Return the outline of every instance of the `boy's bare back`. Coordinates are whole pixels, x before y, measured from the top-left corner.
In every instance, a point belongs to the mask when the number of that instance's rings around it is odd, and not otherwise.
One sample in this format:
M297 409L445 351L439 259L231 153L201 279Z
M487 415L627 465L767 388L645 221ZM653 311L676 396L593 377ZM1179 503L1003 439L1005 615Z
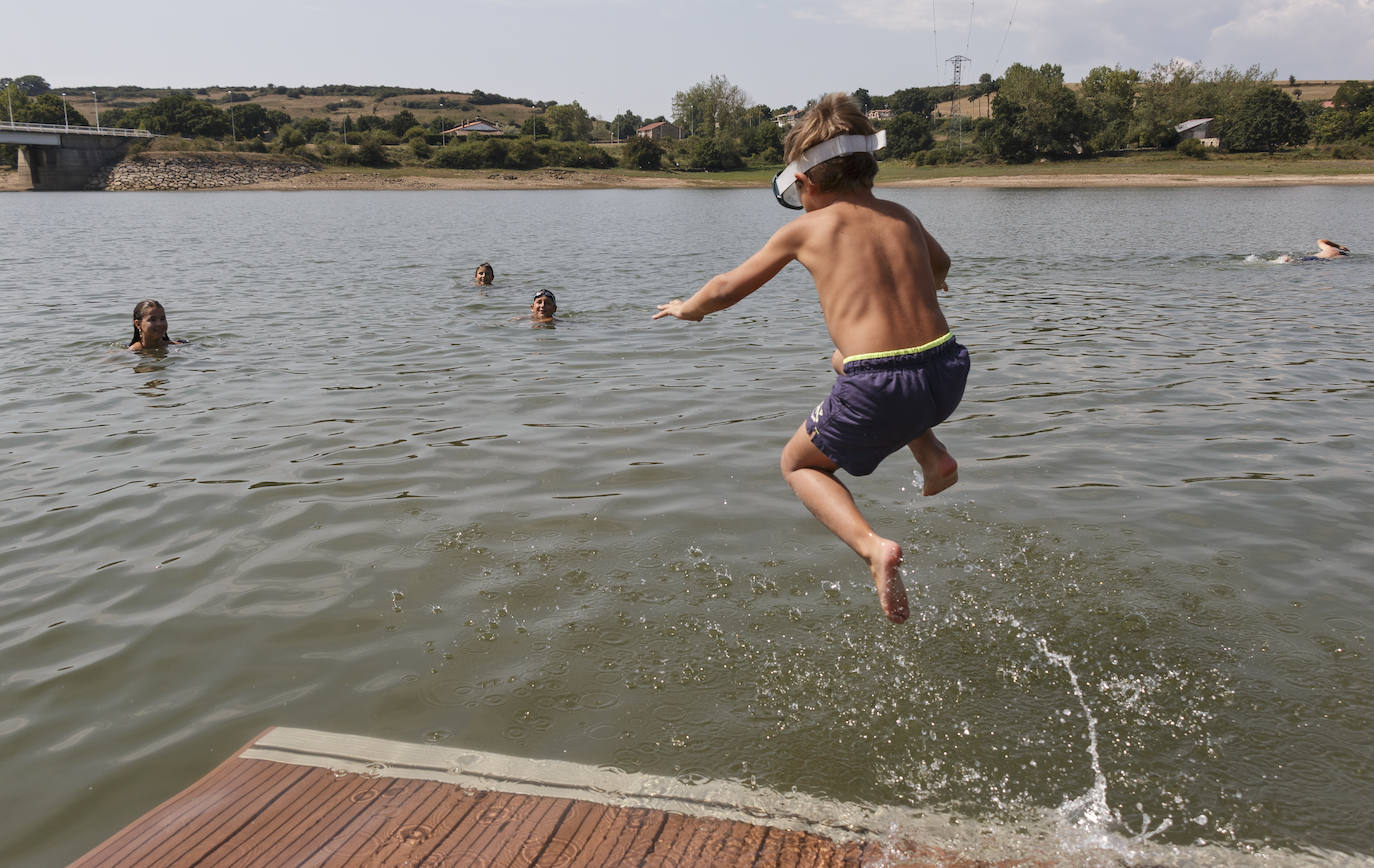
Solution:
M946 334L950 330L936 298L936 290L944 281L951 262L947 254L907 208L865 192L839 196L829 206L807 213L780 230L799 236L786 242L795 246L795 257L811 272L830 336L842 356L919 346Z

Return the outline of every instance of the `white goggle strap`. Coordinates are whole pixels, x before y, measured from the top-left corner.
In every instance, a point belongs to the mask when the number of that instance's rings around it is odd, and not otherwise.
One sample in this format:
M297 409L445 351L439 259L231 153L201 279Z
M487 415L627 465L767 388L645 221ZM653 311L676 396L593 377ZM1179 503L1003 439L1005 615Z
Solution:
M774 184L776 193L782 196L795 182L795 175L804 173L815 166L830 159L856 153L873 153L886 146L886 130L880 130L872 135L846 134L820 143L806 150L799 158L788 165L777 177Z

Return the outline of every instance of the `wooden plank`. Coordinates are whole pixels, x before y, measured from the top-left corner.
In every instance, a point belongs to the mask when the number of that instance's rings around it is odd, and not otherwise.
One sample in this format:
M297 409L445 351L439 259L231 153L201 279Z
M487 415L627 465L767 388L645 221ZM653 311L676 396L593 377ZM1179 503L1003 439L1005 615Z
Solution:
M926 848L894 859L873 835L844 835L869 815L839 806L817 824L801 816L818 805L803 798L777 797L770 803L755 791L698 790L663 779L616 777L564 763L544 762L298 730L269 730L201 779L119 831L73 864L77 868L218 868L449 866L469 868L591 868L595 866L694 866L770 868L856 868L863 865L984 865L948 852ZM623 792L606 787L607 782L623 784Z

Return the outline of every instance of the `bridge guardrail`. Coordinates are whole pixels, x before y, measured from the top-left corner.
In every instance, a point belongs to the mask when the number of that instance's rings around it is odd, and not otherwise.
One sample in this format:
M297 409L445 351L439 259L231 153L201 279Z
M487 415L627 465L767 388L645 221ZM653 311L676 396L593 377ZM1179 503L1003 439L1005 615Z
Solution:
M0 131L36 132L47 133L72 133L117 136L126 137L149 138L156 137L154 133L143 130L58 124L16 123L0 121Z

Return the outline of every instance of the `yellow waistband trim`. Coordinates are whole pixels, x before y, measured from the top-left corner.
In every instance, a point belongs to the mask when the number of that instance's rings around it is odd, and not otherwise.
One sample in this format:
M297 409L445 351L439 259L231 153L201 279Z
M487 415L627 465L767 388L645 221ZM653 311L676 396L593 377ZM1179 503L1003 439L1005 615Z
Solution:
M844 363L854 361L886 358L914 354L935 348L953 339L953 332L948 332L942 336L934 340L916 347L870 353L852 355L844 358Z

